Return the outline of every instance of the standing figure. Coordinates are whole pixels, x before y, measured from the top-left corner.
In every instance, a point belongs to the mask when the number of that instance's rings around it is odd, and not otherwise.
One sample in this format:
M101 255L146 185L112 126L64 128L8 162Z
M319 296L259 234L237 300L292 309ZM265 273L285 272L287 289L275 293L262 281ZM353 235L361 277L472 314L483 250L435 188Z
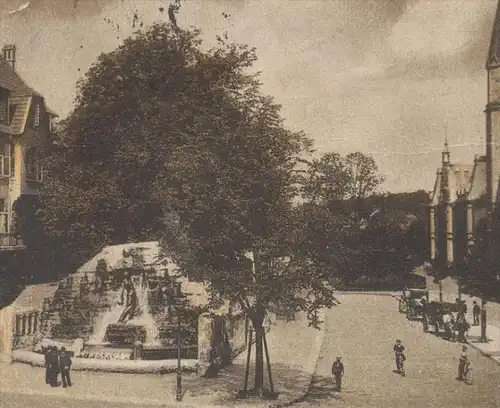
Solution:
M138 300L136 291L132 281L128 273L126 272L122 287L121 298L119 305L125 305L125 308L121 314L118 323L124 323L129 320L135 317L137 313L138 304Z
M53 387L59 386L58 385L59 364L58 357L58 351L56 346L52 346L52 350L49 354L48 362L49 366L49 384Z
M473 300L473 310L472 308L473 316L473 324L474 326L478 326L480 323L481 308L480 307L475 300L474 302Z
M424 296L421 300L422 308L422 320L423 328L424 332L428 332L429 328L428 306L428 305L425 297Z
M457 314L457 323L458 337L458 341L464 343L466 342L465 334L468 330L468 323L466 319L465 315L466 314L462 311Z
M68 386L71 386L70 372L71 364L72 364L71 357L66 351L65 347L62 347L61 350L59 358L59 366L61 374L64 389Z
M336 386L338 391L340 392L341 391L342 383L342 378L344 374L344 366L342 362L341 363L341 358L339 355L334 362L332 366L332 375L335 379Z
M52 351L52 346L51 348L50 346L46 348L45 353L45 380L46 384L50 384L51 380L50 375L50 362Z

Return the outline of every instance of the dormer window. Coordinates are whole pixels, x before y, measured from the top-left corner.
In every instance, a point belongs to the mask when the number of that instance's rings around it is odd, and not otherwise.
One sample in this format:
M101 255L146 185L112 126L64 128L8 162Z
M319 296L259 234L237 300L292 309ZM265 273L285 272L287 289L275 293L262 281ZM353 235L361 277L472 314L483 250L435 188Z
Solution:
M41 113L40 106L38 103L35 108L34 119L34 127L36 127L40 126L41 118Z

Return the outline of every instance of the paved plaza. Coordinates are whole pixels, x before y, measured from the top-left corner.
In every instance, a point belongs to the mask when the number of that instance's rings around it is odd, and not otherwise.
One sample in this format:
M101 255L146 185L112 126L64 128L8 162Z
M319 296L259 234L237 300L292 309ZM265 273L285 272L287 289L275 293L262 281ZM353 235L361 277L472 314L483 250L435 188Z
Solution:
M500 406L500 365L471 348L469 353L474 369L474 381L471 386L456 380L458 360L461 345L446 341L429 333L424 333L419 322L409 321L399 312L392 296L346 295L340 297L344 311L332 310L328 312L325 340L311 390L305 400L296 406L303 408L316 406L352 408L371 407L403 407L408 408L437 407L464 407L496 408ZM336 355L342 355L346 370L343 392L337 393L331 380L330 370L332 362ZM396 338L400 338L407 348L406 377L393 372L395 365L392 347Z
M279 321L269 334L275 386L281 393L280 402L294 400L304 395L314 373L311 391L295 406L302 408L318 406L331 407L416 407L463 407L496 408L500 406L500 364L471 348L469 353L474 367L474 382L470 386L456 380L460 344L448 342L429 333L424 333L419 322L409 321L398 310L396 299L392 295L376 296L364 294L343 294L338 297L342 305L325 312L325 329L321 334L312 328L307 329L303 316L288 324ZM126 402L135 406L178 406L191 407L204 406L265 407L271 403L263 401L235 401L233 395L241 386L244 375L244 353L233 364L222 371L218 377L210 379L199 379L192 376L185 378L184 385L187 390L182 404L175 401L175 375L161 376L105 374L86 372L73 372L75 385L72 389L48 388L43 383L43 369L20 365L2 367L2 375L8 372L9 387L5 387L6 379L2 383L1 407L93 407L102 406L114 408ZM393 342L399 337L407 347L406 378L394 373ZM334 388L330 373L332 361L338 355L342 355L346 368L343 391L339 394ZM26 390L35 395L23 395ZM14 372L18 377L13 379Z

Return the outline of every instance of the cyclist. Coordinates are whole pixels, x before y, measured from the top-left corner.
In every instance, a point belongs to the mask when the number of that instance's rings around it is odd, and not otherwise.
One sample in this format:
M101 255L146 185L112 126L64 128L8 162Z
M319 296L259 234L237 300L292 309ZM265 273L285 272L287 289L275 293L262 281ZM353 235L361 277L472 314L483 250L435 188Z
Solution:
M404 353L405 349L404 345L402 344L401 340L397 339L396 343L393 347L393 349L395 353L396 365L398 373L399 371L404 376L405 374L403 366L403 362L407 359Z

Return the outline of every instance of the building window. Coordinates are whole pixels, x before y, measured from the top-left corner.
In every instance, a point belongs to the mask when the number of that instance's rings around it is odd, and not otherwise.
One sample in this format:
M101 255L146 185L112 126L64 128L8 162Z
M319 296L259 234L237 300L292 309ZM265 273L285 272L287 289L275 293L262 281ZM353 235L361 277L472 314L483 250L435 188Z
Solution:
M41 115L40 106L38 103L35 108L34 121L34 127L38 127L40 125L41 119Z
M4 122L7 121L7 103L4 101L0 101L0 122Z
M38 155L37 149L33 147L27 150L26 155L26 176L27 180L34 181L43 181L43 167L40 162Z
M7 177L11 175L11 164L12 148L11 144L7 142L3 142L3 145L0 144L0 176L5 177Z
M6 200L5 198L0 198L0 233L8 233L9 231L9 213L7 205Z

